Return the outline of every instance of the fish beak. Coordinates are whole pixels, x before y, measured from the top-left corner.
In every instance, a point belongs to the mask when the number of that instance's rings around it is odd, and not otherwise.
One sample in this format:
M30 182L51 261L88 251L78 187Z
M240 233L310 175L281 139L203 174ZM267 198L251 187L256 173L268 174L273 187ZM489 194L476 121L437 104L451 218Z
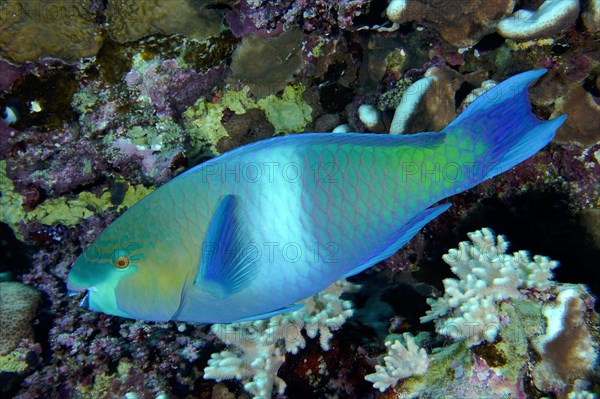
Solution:
M79 306L84 308L89 309L90 303L89 305L90 292L88 291L86 291L86 293L84 297L82 299L79 304Z
M97 291L96 287L82 287L76 286L72 284L67 284L67 290L69 297L75 296L85 292L85 296L80 300L79 306L86 308L89 308L90 294L91 291Z
M85 294L79 303L79 306L86 308L89 308L89 303L90 291L88 290L74 290L68 289L68 296L71 297L81 294L83 292L85 292Z

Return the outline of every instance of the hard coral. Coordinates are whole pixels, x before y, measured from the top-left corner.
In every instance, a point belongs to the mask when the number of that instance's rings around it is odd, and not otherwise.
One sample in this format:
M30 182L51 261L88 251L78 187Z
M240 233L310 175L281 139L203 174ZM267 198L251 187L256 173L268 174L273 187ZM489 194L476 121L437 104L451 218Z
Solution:
M95 21L95 13L84 2L67 0L53 1L48 2L36 0L15 0L0 3L0 56L16 63L24 63L28 61L36 61L45 57L58 58L68 62L74 62L81 58L95 55L101 47L103 40L101 33L101 28Z
M508 243L503 236L495 237L491 229L484 229L469 234L472 243L461 242L458 250L453 249L443 256L444 261L450 265L452 270L460 279L444 279L445 293L443 297L427 300L432 309L420 320L424 322L436 319L436 329L439 333L458 339L466 339L469 345L475 345L485 341L494 341L501 326L499 312L495 302L507 299L521 297L520 288L544 290L550 287L551 270L559 263L542 256L534 256L532 261L526 251L521 251L511 255L504 254L508 247ZM447 318L439 318L448 314L452 315Z
M376 373L366 375L365 379L374 383L374 388L378 389L382 392L391 386L395 385L399 380L415 375L420 375L426 372L430 361L424 349L417 346L411 334L405 333L403 337L405 341L404 345L397 340L393 343L390 341L384 343L388 349L388 355L384 357L385 366L375 365Z
M413 1L391 0L387 10L387 16L394 23L402 23L414 21L436 31L447 41L457 47L467 47L476 43L485 35L494 31L496 22L511 13L514 7L515 0L496 0L492 1L480 0L467 1L457 0L417 0Z
M33 332L31 323L35 315L40 297L39 291L27 285L17 282L0 282L0 355L4 355L10 352L16 348L20 340L33 338Z
M498 24L498 32L504 37L517 40L528 40L549 37L572 25L578 17L579 11L579 0L545 0L539 8L535 11L520 9L512 15L502 20Z
M446 294L435 303L430 302L434 309L462 306L468 301L474 310L468 314L457 308L451 311L456 317L437 322L437 333L456 337L462 328L467 333L466 340L432 350L426 374L409 377L399 382L394 390L403 398L442 397L538 398L542 397L573 398L597 388L597 366L599 342L597 334L600 318L594 311L595 300L584 285L563 284L549 281L550 271L557 263L536 255L532 263L524 251L509 255L505 254L507 243L502 236L496 238L488 228L468 234L473 243L461 243L458 250L452 250L443 258L462 279L452 281L444 280ZM435 315L433 310L424 318L443 316L444 311ZM483 331L487 332L487 342L481 341ZM495 321L484 318L491 315Z
M112 38L120 42L133 41L149 35L158 33L167 34L176 33L191 37L202 39L218 35L223 28L220 16L217 12L207 7L213 3L218 3L213 0L194 2L201 4L197 8L192 2L188 0L174 0L167 2L156 0L146 0L134 2L121 0L111 0L108 4L106 15L109 31Z
M311 338L315 338L319 333L319 341L323 350L330 350L329 342L332 336L332 331L338 330L353 313L351 302L342 300L340 297L343 293L355 290L355 285L340 279L322 292L303 301L304 308L263 320L235 323L226 325L216 324L212 326L211 331L232 348L213 354L204 373L205 378L221 381L227 379L242 380L246 391L261 399L270 398L274 386L278 394L283 394L287 383L277 376L277 372L284 361L286 351L295 354L306 345L302 330Z
M564 125L557 132L557 139L564 143L574 143L584 147L588 147L600 141L600 98L596 98L580 85L574 85L566 96L560 102L559 106L555 113L566 113L569 117Z
M425 73L425 77L415 82L405 90L401 100L396 109L390 128L390 134L403 134L427 131L438 131L442 129L453 120L456 114L454 97L456 92L465 80L461 75L450 69L443 70L438 68L432 67Z
M587 293L577 286L566 286L558 292L555 300L546 304L542 310L546 320L546 332L535 339L534 343L536 350L542 357L542 361L537 364L533 371L534 382L539 389L545 391L550 391L557 385L565 385L575 379L586 378L590 373L598 358L598 345L594 340L591 333L594 328L586 323L585 316L589 309L584 298L588 297Z
M302 65L301 46L303 36L301 30L296 29L284 33L277 37L266 39L252 35L245 36L233 55L231 66L232 72L231 81L239 80L250 85L252 93L258 97L277 92L283 88L288 80L292 78L293 74L299 70Z

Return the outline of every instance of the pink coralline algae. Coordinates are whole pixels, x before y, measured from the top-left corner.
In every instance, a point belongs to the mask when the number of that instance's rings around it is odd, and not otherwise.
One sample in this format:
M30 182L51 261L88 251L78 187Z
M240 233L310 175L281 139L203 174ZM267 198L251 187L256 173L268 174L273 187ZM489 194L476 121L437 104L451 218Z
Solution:
M198 98L209 95L213 91L215 83L226 76L223 69L217 69L211 70L204 74L199 73L193 69L180 66L178 61L174 59L150 61L142 70L133 69L125 75L125 81L129 89L142 97L147 98L159 117L177 117Z
M10 158L6 174L20 187L28 187L32 189L45 191L43 195L61 195L93 183L106 171L107 166L98 146L82 137L82 133L73 126L47 132L35 130L27 130L16 133L10 139L13 148L19 155ZM30 161L25 163L21 160L26 159Z
M367 12L368 1L362 0L346 0L334 2L322 1L288 0L276 2L244 0L239 2L233 10L225 16L230 28L236 37L241 37L251 33L264 37L274 36L293 26L301 25L305 30L310 31L317 29L331 30L335 27L342 29L351 29L355 27L353 20L362 14Z

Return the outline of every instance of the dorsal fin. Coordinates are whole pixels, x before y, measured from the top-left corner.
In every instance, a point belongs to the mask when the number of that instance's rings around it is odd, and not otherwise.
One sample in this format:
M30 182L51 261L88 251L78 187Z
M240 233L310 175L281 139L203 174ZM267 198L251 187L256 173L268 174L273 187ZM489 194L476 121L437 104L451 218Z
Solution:
M251 238L247 224L246 217L242 215L238 197L233 195L227 195L220 202L211 220L203 245L198 274L194 282L198 287L221 299L231 295L247 287L257 275L258 269L258 259L252 251Z

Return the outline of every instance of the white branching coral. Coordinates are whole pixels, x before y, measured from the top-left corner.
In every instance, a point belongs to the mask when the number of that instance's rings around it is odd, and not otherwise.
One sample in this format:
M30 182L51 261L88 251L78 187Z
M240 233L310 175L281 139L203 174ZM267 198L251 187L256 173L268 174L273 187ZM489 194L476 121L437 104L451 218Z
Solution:
M558 262L543 256L535 255L532 260L527 251L520 251L511 255L505 253L509 245L504 236L496 237L491 229L486 228L469 234L470 242L461 242L458 249L452 249L442 257L459 279L444 279L445 294L437 299L430 298L427 303L432 307L420 321L425 322L435 320L437 332L455 339L466 339L469 345L476 345L486 340L493 343L501 326L497 302L507 299L522 297L521 289L547 290L551 285L552 269L558 266Z
M416 345L413 337L406 332L403 336L406 343L404 346L397 340L393 343L388 341L385 344L388 349L388 353L384 358L384 366L380 365L375 366L376 373L366 375L365 379L373 383L374 388L379 389L382 393L388 388L396 384L400 379L404 379L414 375L420 375L426 373L430 361L424 349Z
M355 290L357 286L344 280L339 280L320 293L303 301L305 306L299 310L275 316L269 319L228 324L214 324L210 330L230 348L212 355L204 372L204 378L217 380L236 379L243 382L245 390L257 398L270 399L274 386L277 393L282 394L287 384L276 375L285 358L285 352L296 353L306 344L302 331L310 338L315 338L319 334L320 345L325 350L330 350L329 343L333 331L338 330L353 313L352 302L340 299L343 293Z

